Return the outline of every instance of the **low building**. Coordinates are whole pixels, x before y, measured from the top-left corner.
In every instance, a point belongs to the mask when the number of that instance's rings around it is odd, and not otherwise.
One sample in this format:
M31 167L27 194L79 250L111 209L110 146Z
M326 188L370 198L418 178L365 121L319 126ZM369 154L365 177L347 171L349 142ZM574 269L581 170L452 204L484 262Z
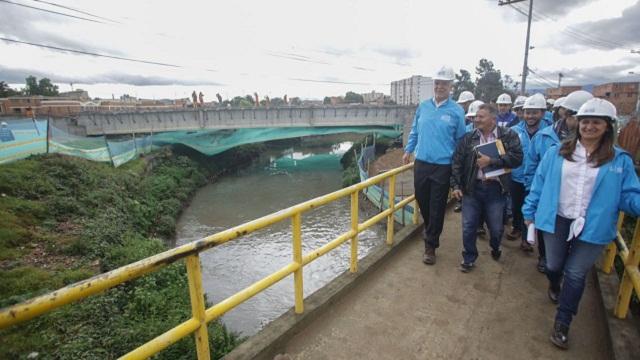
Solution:
M376 92L372 90L370 93L364 93L360 95L363 97L363 103L367 104L371 104L372 103L376 104L380 103L380 104L384 103L384 99L385 97L384 93L378 92Z
M594 86L593 91L594 96L608 100L616 106L618 115L628 116L638 111L639 101L639 82L615 82L613 83L608 83Z
M557 99L561 97L565 97L566 96L572 92L583 89L583 87L581 86L562 86L558 88L547 88L545 92L545 97L549 99Z
M390 88L391 99L398 105L416 105L425 100L433 97L433 79L429 77L425 77L420 75L416 75L409 78L392 82Z

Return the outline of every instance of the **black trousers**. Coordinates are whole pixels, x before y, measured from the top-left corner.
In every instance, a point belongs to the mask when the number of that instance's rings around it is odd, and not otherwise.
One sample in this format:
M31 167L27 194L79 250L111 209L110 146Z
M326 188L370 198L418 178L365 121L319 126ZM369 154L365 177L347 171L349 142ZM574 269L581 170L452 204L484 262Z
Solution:
M528 193L525 188L524 184L511 180L511 191L512 209L513 219L512 226L522 232L522 241L526 241L527 230L525 226L522 210L526 197ZM546 253L542 232L537 230L538 250L540 257L545 257Z
M447 198L450 186L451 165L443 165L427 163L416 159L414 169L414 184L415 194L425 225L425 231L424 235L425 247L431 247L435 249L439 247L439 238L442 232L447 201Z

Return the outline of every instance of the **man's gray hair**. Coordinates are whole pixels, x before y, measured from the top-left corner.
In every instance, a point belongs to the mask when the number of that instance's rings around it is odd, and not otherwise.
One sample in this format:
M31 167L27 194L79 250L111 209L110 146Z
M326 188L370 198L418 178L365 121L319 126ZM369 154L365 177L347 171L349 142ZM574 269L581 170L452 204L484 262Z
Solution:
M496 118L498 113L497 107L491 104L486 103L479 106L478 111L481 110L486 110L490 116Z

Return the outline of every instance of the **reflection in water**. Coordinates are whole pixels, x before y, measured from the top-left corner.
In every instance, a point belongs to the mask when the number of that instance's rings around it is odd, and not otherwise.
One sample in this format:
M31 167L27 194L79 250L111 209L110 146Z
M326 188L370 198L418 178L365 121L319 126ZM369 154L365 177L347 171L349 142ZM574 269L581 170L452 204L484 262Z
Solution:
M318 196L340 189L341 185L340 155L350 148L350 143L333 145L330 153L316 155L304 150L290 149L279 156L271 156L269 165L257 165L236 175L227 177L214 184L205 187L198 192L178 223L177 246L189 242ZM213 303L220 301L288 264L292 259L292 238L290 221L285 221L202 253L203 282L209 301ZM294 304L293 275L285 279L225 315L223 320L231 330L240 331L245 335L252 335L267 323L282 314ZM345 198L303 214L302 219L303 254L316 249L350 229L349 199ZM304 268L304 295L309 295L349 268L350 249L348 243L316 260ZM363 257L373 246L383 241L383 231L374 227L359 236L359 258Z

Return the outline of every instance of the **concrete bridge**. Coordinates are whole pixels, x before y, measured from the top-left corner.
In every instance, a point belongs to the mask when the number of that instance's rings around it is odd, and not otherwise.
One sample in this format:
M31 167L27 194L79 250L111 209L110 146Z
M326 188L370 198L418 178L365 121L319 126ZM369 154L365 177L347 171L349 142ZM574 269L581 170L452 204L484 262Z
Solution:
M410 126L415 112L415 106L400 106L357 105L353 106L319 106L304 107L300 106L243 108L211 108L134 112L96 113L82 113L73 118L53 120L55 125L77 135L109 135L211 129L266 128L293 127L361 126L391 126L395 125Z

